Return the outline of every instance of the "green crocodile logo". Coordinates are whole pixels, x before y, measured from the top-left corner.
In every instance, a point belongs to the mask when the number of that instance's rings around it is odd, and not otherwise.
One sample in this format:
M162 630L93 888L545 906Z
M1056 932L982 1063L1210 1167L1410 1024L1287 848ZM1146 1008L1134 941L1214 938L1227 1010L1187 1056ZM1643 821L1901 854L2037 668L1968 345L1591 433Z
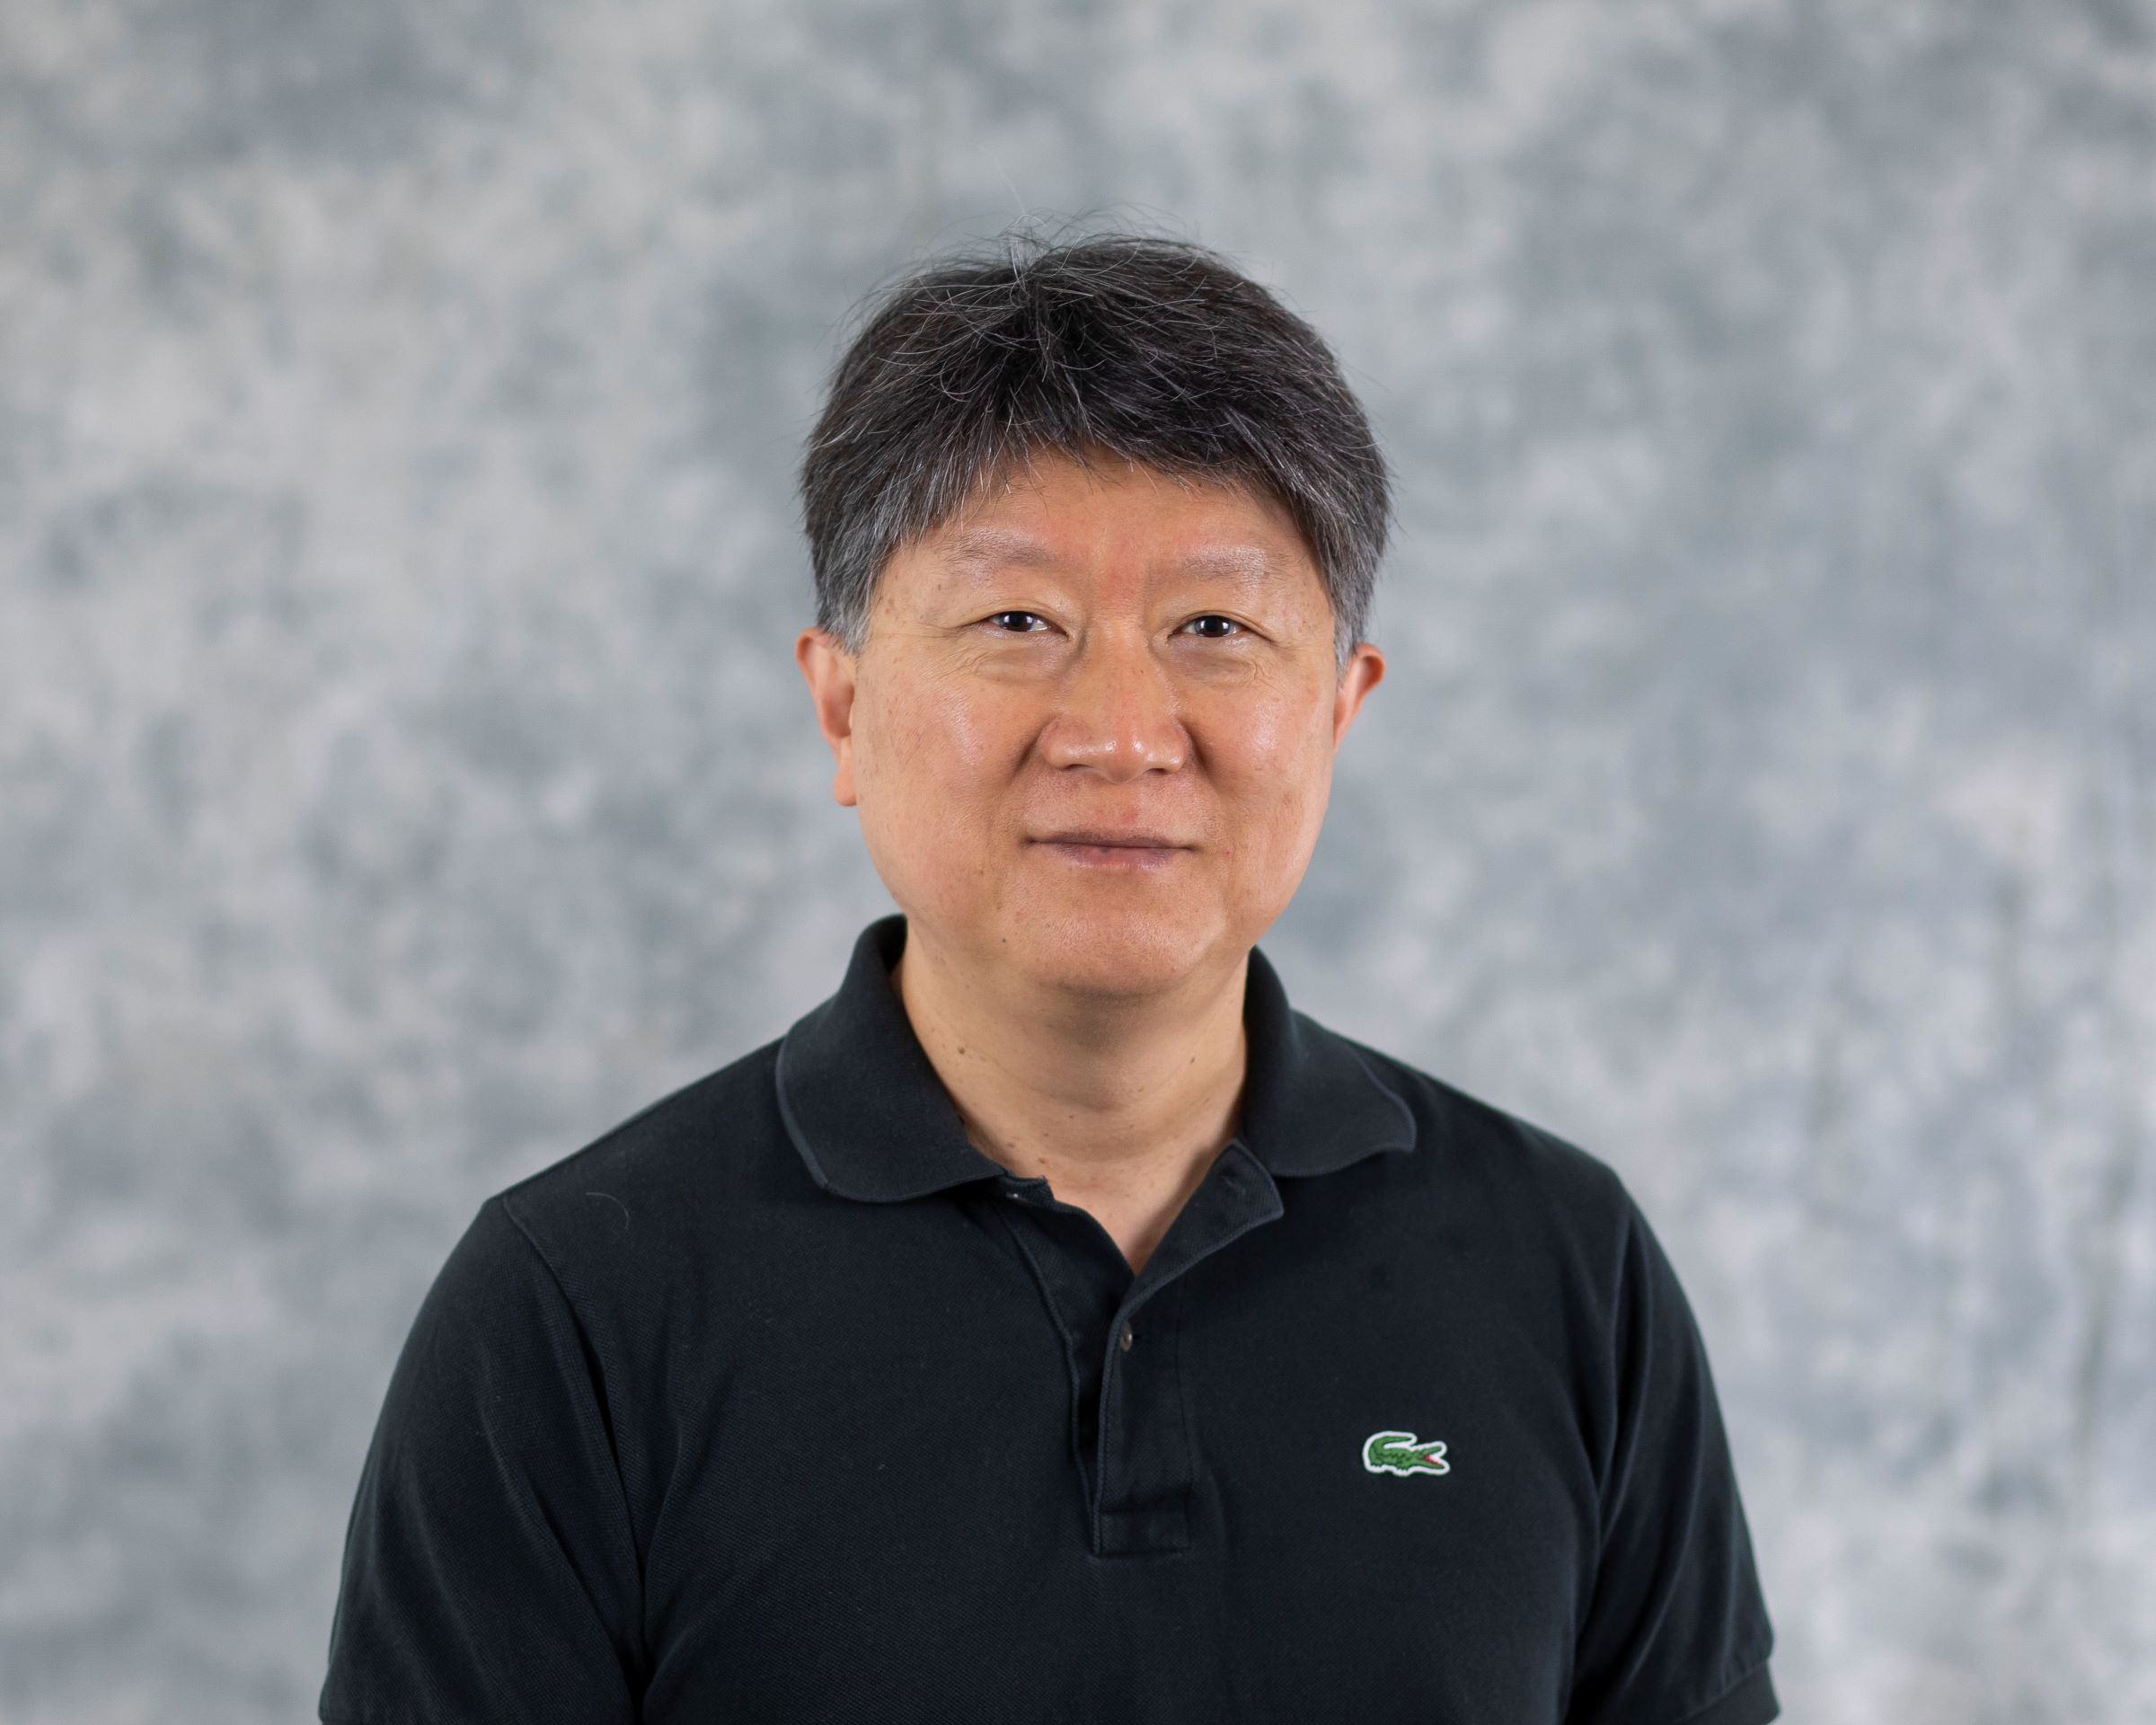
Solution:
M1450 1472L1445 1455L1446 1445L1443 1440L1419 1441L1409 1431L1382 1430L1369 1436L1362 1451L1363 1464L1368 1472L1404 1475L1418 1472L1442 1474Z

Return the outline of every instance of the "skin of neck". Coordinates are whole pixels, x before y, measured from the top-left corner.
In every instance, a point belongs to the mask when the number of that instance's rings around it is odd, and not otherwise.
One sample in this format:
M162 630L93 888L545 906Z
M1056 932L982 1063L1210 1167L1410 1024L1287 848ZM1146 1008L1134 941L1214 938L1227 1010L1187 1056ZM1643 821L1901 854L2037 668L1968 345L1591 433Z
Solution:
M1248 957L1198 970L1171 991L1143 996L1075 995L942 951L929 931L909 918L906 942L892 977L915 1031L977 1148L1021 1177L1046 1176L1056 1198L1095 1211L1136 1263L1237 1130L1248 1055L1243 1017Z

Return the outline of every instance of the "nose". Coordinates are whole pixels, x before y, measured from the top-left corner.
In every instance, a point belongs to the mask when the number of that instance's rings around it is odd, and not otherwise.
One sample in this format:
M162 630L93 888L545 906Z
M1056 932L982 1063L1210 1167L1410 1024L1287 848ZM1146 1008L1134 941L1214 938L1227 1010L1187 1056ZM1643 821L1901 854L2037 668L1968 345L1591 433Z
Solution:
M1044 754L1052 765L1090 767L1114 783L1126 782L1147 771L1180 769L1188 758L1191 740L1181 721L1172 679L1140 633L1096 630L1089 632L1059 683L1056 709L1041 737Z

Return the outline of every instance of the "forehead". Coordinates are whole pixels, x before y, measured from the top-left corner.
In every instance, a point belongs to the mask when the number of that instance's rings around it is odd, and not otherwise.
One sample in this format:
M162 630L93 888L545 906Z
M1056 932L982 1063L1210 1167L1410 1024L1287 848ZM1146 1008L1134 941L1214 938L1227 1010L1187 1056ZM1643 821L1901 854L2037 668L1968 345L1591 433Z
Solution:
M961 508L907 547L908 558L938 583L985 581L1016 569L1080 573L1091 569L1215 579L1235 584L1294 587L1318 575L1303 535L1285 509L1270 496L1224 481L1180 477L1120 459L1083 463L1056 456L996 474Z

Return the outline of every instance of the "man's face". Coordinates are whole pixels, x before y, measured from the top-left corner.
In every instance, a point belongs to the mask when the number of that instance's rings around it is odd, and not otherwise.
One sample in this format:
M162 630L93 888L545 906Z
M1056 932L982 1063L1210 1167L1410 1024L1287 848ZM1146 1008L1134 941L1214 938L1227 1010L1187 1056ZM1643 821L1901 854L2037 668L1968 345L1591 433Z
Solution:
M879 578L866 645L855 660L819 630L803 631L796 650L836 760L835 799L856 809L874 865L911 925L961 962L1001 967L1081 993L1141 995L1172 986L1207 965L1236 961L1283 911L1305 871L1327 805L1335 748L1384 667L1377 649L1363 642L1336 678L1330 603L1303 540L1278 507L1220 485L1185 482L1110 458L1091 468L1046 456L888 561Z

